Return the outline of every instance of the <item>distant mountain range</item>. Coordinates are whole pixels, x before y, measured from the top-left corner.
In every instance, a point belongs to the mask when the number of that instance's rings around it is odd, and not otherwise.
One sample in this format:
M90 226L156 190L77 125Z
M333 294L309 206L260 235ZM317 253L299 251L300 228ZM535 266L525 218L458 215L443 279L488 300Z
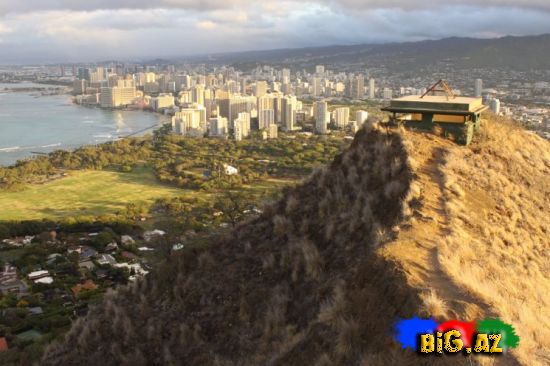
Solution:
M437 40L429 40L417 42L316 47L308 48L253 51L217 54L193 57L192 61L201 61L212 63L234 64L240 67L251 67L258 63L287 64L300 67L315 64L366 64L383 65L389 69L395 71L421 68L440 63L448 63L460 68L495 67L521 70L536 69L550 69L550 34L516 37L509 36L495 39L457 38L456 37Z

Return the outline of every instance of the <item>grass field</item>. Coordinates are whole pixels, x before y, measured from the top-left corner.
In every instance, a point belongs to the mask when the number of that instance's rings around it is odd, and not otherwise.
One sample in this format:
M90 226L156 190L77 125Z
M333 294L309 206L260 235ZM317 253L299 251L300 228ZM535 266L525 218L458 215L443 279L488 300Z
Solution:
M185 195L211 195L204 192L171 187L158 182L150 169L143 167L138 167L128 174L114 171L71 171L68 177L42 184L35 184L22 191L14 192L0 191L0 221L44 219L59 219L74 216L98 216L108 214L113 214L122 209L129 203L152 203L154 199ZM286 179L271 178L242 188L255 194L272 192L297 181L299 177L290 177Z
M112 214L124 208L127 203L149 203L158 198L180 195L188 191L160 184L155 178L152 171L144 167L140 167L129 173L123 173L111 171L76 171L70 172L68 177L43 184L31 186L23 191L15 192L0 192L0 221L13 220L24 220L48 218L54 219L70 216L78 216Z

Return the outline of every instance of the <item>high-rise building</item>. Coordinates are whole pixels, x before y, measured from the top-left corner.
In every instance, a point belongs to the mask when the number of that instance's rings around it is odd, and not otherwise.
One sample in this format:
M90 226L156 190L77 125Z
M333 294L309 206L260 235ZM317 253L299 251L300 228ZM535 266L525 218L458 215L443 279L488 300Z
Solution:
M158 82L154 81L155 82L146 82L144 86L144 92L148 94L155 94L160 92L160 86Z
M205 90L203 85L199 84L192 88L192 102L200 105L204 105L204 100Z
M217 103L215 97L214 91L211 89L205 89L204 94L204 105L206 109L206 113L207 117L208 118L212 117L213 113L216 109Z
M369 99L375 99L375 79L371 78L370 80L369 78Z
M317 97L322 95L322 90L321 79L317 77L313 77L315 78L312 78L312 95L316 97Z
M227 135L228 131L228 123L227 118L221 117L217 116L219 117L210 118L209 123L209 135L211 136L218 137L222 137Z
M91 80L89 81L101 81L106 80L106 72L105 68L101 67L97 67L95 71L91 74Z
M206 86L206 77L203 75L198 75L196 78L196 85L199 85Z
M115 93L113 89L115 88L111 87L103 87L101 88L100 89L100 107L103 108L113 108L117 107L115 99Z
M107 78L107 82L109 87L113 87L118 85L119 76L115 74L109 74Z
M175 93L176 91L176 85L175 81L168 81L166 84L166 91L171 93Z
M238 83L234 80L228 80L224 86L228 92L235 94L239 92L240 87Z
M156 80L156 74L152 72L147 72L145 73L139 73L138 76L138 83L140 86L144 86L148 83L154 83Z
M273 110L273 123L280 123L281 119L281 100L283 96L281 93L276 92L274 93L270 93L258 98L258 114L260 129L265 128L269 125L262 119L269 115L260 113L264 110Z
M256 97L259 98L267 94L267 82L265 81L256 81L255 92Z
M235 141L241 141L243 138L243 131L242 122L238 119L236 119L233 128L233 134Z
M172 118L172 130L176 133L186 136L199 137L205 134L206 118L206 111L204 106L198 105L193 108L184 108L177 112L175 114Z
M273 139L277 138L278 136L278 127L276 124L271 124L267 130L268 134L268 138Z
M176 90L190 89L191 85L191 77L188 75L176 75L174 79L176 86Z
M252 96L245 96L237 94L234 94L229 96L228 104L229 102L229 108L228 115L226 116L222 114L222 116L227 117L230 124L237 118L240 113L245 112L250 113L255 107L256 109L257 101L256 97Z
M349 115L350 111L349 107L339 107L341 108L336 108L334 111L334 119L336 127L342 129L346 127L348 125L349 121Z
M118 80L118 85L113 87L100 87L100 106L103 108L115 108L132 104L136 96L136 92L135 83L133 79L127 80Z
M233 125L234 135L235 141L239 141L246 137L248 137L250 133L250 114L245 112L241 112L235 120Z
M77 70L77 75L78 79L83 79L89 81L90 81L90 69L86 68L81 68L80 66Z
M329 121L328 104L324 101L319 101L314 103L313 107L314 111L315 127L315 132L322 134L327 134L327 125Z
M78 95L85 94L86 92L87 84L87 80L83 79L75 79L73 82L73 94Z
M292 94L292 85L289 83L283 83L281 86L281 92L286 95Z
M286 131L292 131L296 122L296 107L297 101L295 96L286 96L281 99L281 123Z
M179 103L181 105L187 105L192 103L192 95L191 91L181 91L178 93Z
M363 75L358 75L353 79L352 88L352 98L358 99L362 99L364 95L364 79Z
M480 97L482 96L483 83L482 79L477 79L475 80L474 91L474 96L479 98Z
M283 83L286 83L290 82L290 69L286 68L283 68L281 72L281 79Z
M263 110L258 110L258 116L259 128L260 130L269 128L269 126L275 124L275 111L272 109L261 109Z
M151 98L150 106L154 111L158 111L164 109L173 107L175 104L175 99L173 95L171 94L166 94L162 93L155 97Z
M388 88L384 88L383 91L383 99L388 100L392 99L393 95L393 93L392 89Z
M368 112L363 110L359 110L357 111L356 112L356 123L358 128L360 128L365 122L368 118Z
M215 94L216 104L218 108L218 116L229 118L230 114L230 106L229 108L231 95L228 91L221 89L217 89L216 91L215 89Z
M325 70L325 69L324 65L316 65L315 69L315 73L318 75L320 75L324 74Z
M248 90L248 82L247 78L242 78L240 81L240 92L243 94L247 94Z

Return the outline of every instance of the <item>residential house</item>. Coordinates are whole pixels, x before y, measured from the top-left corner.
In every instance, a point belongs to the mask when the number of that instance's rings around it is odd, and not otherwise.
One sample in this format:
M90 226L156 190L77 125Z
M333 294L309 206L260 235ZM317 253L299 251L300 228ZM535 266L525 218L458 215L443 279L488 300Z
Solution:
M88 260L90 260L97 254L96 250L88 246L84 245L81 245L73 247L67 249L68 254L77 253L79 256L79 260L80 262Z
M50 276L49 271L45 270L38 270L40 271L35 271L30 273L27 275L29 280L33 281L34 283L49 284L53 283L53 278Z
M90 260L86 260L78 263L79 268L82 268L87 270L90 271L94 270L95 266L93 262Z
M100 265L114 265L116 262L115 258L112 255L108 254L100 254L98 258L97 259L97 263Z
M29 307L28 310L31 315L39 315L43 314L43 309L39 306L35 307Z

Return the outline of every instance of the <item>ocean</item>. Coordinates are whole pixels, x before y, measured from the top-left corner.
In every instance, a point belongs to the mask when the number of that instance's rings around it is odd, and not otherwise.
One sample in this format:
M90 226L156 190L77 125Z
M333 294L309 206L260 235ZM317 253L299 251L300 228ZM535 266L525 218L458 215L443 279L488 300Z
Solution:
M58 149L73 149L83 145L100 143L111 141L154 125L160 126L167 121L166 117L154 113L142 111L112 111L80 106L72 103L70 95L61 95L43 96L38 92L5 92L4 88L12 88L45 87L41 85L29 83L11 84L0 84L0 167L14 164L17 160L31 157L35 151L45 153ZM142 133L152 132L148 130Z

